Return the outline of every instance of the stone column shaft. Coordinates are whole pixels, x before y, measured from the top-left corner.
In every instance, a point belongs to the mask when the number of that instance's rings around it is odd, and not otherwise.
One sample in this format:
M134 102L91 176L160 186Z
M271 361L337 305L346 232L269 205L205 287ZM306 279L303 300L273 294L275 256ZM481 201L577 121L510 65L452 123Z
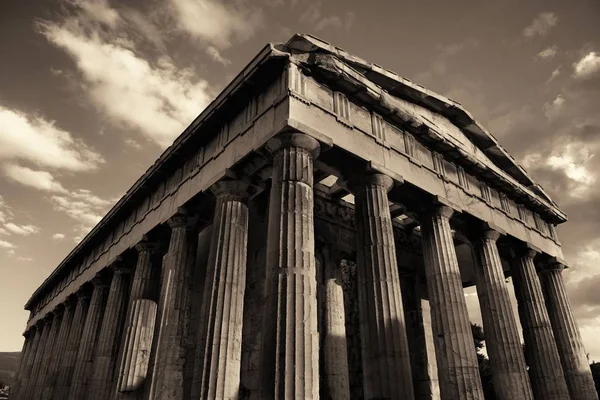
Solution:
M39 334L34 325L25 335L25 340L22 351L19 365L15 383L11 389L11 398L15 399L20 398L19 393L23 387L24 380L28 374L28 359L31 358L33 347L35 341L35 337Z
M535 251L527 251L513 259L512 272L513 280L525 345L525 355L529 369L529 374L534 397L538 399L550 400L559 399L569 399L568 391L564 377L556 345L545 304L541 287L533 261Z
M340 259L334 256L333 252L327 247L322 247L323 256L324 284L324 324L323 328L324 334L323 352L324 360L323 364L325 370L321 373L325 377L329 398L333 400L350 399L349 377L344 300Z
M319 399L319 339L317 327L317 294L313 210L313 159L319 152L319 143L309 136L297 133L289 133L274 137L267 145L274 157L269 209L269 225L267 243L267 301L273 314L273 318L266 318L266 333L263 346L265 351L263 359L266 397L277 399ZM271 354L271 343L275 343L274 354Z
M65 305L65 307L55 343L54 348L49 361L48 370L41 399L46 400L51 400L53 397L53 392L57 384L57 379L61 361L65 350L68 334L71 327L73 316L73 304L69 300Z
M104 299L107 285L105 281L95 278L92 282L94 285L89 307L84 326L74 366L71 385L68 396L69 400L79 400L87 398L91 375L93 371L94 356L94 352L98 335L103 318L105 303Z
M127 321L123 337L123 343L117 385L117 398L121 397L120 391L124 388L138 388L143 385L148 373L150 351L144 351L150 348L153 340L157 306L155 291L155 276L158 269L153 268L152 255L157 246L147 242L140 242L136 247L138 258L131 285L127 315ZM151 325L146 326L145 321Z
M208 262L202 300L201 325L199 349L201 354L199 360L202 364L202 373L200 399L237 399L240 387L241 355L244 297L246 282L246 271L248 232L248 184L236 181L223 181L215 184L211 189L217 197Z
M115 265L98 339L96 351L94 356L93 373L90 382L90 386L88 398L92 400L104 400L109 399L114 390L115 370L123 324L127 307L128 279L129 268L123 265L120 265L121 261L117 261L118 265Z
M36 381L41 362L43 359L45 346L50 329L50 320L46 317L40 325L40 332L39 339L36 345L36 352L32 355L30 371L27 380L24 382L21 397L23 399L30 399L34 394Z
M459 268L449 221L454 210L446 206L437 205L434 209L422 215L421 222L422 243L432 320L432 327L436 352L441 398L446 399L483 399L483 394L476 355Z
M49 333L43 350L44 354L40 364L40 368L38 369L37 374L34 394L33 398L38 399L42 399L46 382L48 376L50 364L55 348L63 311L61 306L60 310L54 311L54 317L52 321Z
M393 179L381 174L375 174L359 178L354 182L350 182L355 199L357 230L357 265L364 389L365 399L414 399L414 393L406 329L392 224L387 193L393 185Z
M499 400L519 400L534 399L530 384L516 322L513 314L508 291L496 242L500 235L497 231L489 230L482 233L482 237L475 242L475 251L477 255L475 269L477 293L482 315L486 346L488 352L495 392Z
M572 399L591 400L598 400L598 396L578 326L574 318L565 288L562 275L563 264L553 263L542 270L540 275L547 308L568 388Z
M439 399L439 387L437 376L437 368L435 356L431 357L430 355L433 342L428 342L427 332L424 323L424 316L422 305L421 284L416 272L408 271L404 271L400 276L404 312L406 324L406 329L411 359L411 369L415 394L415 398L419 400L434 400Z
M178 213L169 220L169 224L172 228L169 249L169 259L161 277L163 298L162 312L160 326L161 331L158 339L154 370L156 374L153 384L152 393L153 399L160 400L179 400L183 398L187 345L188 339L187 335L190 312L189 296L190 274L191 267L194 263L193 255L189 248L193 240L188 217Z
M67 341L58 371L58 375L56 388L53 395L57 399L65 399L68 395L78 350L90 300L90 295L80 293L77 297L77 302L75 306L75 310L68 336Z

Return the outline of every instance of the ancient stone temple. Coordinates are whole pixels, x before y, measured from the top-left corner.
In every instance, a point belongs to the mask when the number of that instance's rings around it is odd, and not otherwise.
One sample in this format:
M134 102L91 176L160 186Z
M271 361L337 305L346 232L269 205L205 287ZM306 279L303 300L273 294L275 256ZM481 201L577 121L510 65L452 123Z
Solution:
M566 221L565 214L497 142L461 105L310 35L296 35L286 44L268 44L174 142L34 293L24 307L31 312L13 399L133 399L138 400L239 399L484 399L463 288L476 284L497 399L597 399L578 328L569 304L561 274L565 266L555 226ZM508 284L513 285L518 303L518 316L512 313Z

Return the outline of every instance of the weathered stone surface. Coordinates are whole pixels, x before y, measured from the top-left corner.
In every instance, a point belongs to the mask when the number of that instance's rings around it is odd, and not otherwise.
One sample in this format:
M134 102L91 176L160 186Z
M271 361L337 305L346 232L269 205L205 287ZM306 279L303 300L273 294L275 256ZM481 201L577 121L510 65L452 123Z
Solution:
M90 295L86 293L78 293L75 308L75 312L72 321L62 359L60 364L56 387L54 394L56 399L65 399L68 395L73 376L74 368L80 343L86 317L90 303Z
M69 299L65 304L60 326L55 343L53 352L50 357L47 375L45 381L41 399L49 400L54 398L53 393L57 384L58 375L67 344L68 335L71 328L74 314L74 305L72 299Z
M138 256L134 273L132 278L126 322L123 337L117 383L117 392L127 392L138 390L145 382L148 372L150 354L154 336L157 311L156 295L154 289L154 279L155 275L152 263L152 256L157 247L156 244L144 241L136 245ZM116 393L115 400L124 396Z
M427 283L432 319L432 327L435 343L441 397L445 399L483 399L483 395L478 366L460 273L449 222L453 210L446 206L438 205L421 215L421 231Z
M344 304L344 296L342 282L341 258L327 246L323 246L321 251L323 255L324 297L323 337L322 348L324 370L321 374L326 387L321 389L321 393L325 389L328 394L323 397L335 400L350 399L349 377Z
M198 361L202 363L201 376L200 399L237 399L240 387L241 355L244 298L246 282L246 267L248 232L248 184L237 181L220 181L211 188L217 199L213 223L210 249L202 300L200 340L198 344L199 354Z
M437 366L433 341L433 337L430 332L431 324L430 311L428 305L424 313L422 299L420 279L414 271L400 271L401 288L407 335L411 360L411 367L415 398L421 400L439 400L439 383L437 377ZM427 319L427 327L425 322Z
M360 176L349 182L355 197L357 236L357 268L364 390L365 399L387 399L397 398L414 399L414 394L407 338L400 283L397 265L395 244L387 193L393 185L393 179L381 174Z
M194 254L190 250L190 244L194 242L192 236L196 234L190 229L190 218L186 215L180 213L172 217L169 221L171 229L171 236L169 248L169 259L163 271L162 280L163 289L162 293L164 301L160 323L161 331L158 340L154 370L156 371L152 399L169 400L179 400L183 397L187 347L190 306L189 300L190 270L194 263Z
M274 318L266 318L265 336L263 340L263 397L281 399L319 399L319 338L317 328L317 305L313 207L313 159L319 152L319 143L308 135L290 133L274 137L267 146L274 156L272 182L269 212L269 224L267 244L267 300L269 307L267 314L272 314Z
M31 366L30 359L35 356L36 348L36 342L39 341L39 335L40 333L37 326L33 326L24 334L26 339L24 343L15 383L11 389L11 398L16 399L21 398L22 390L26 385L30 371Z
M69 400L80 400L87 397L90 380L93 369L94 357L94 351L104 313L106 292L107 292L108 282L104 279L97 277L92 280L92 284L94 285L88 311L86 318L74 367L71 385L68 396Z
M558 262L552 262L544 267L540 274L541 282L547 308L563 369L567 385L572 399L591 400L598 400L598 396L577 323L574 318L571 307L565 288L562 275L563 265Z
M41 361L43 359L45 346L50 329L50 321L51 313L48 317L40 321L37 326L40 332L38 341L36 344L36 352L32 356L30 362L30 371L23 383L23 387L20 396L23 399L28 399L32 398L35 388L36 381Z
M512 262L511 269L525 345L525 353L533 394L536 399L560 400L569 399L569 395L552 330L541 287L534 265L533 258L536 254L534 250L519 251Z
M50 330L43 349L43 357L41 361L40 366L37 372L35 387L32 398L37 399L42 399L44 395L44 391L50 368L50 363L56 347L56 343L63 315L64 307L59 307L53 312L54 316L51 323Z
M350 388L350 392L352 396L359 399L364 398L361 346L359 304L358 305L357 267L355 262L347 260L342 260L342 277L344 296L344 305L346 324L346 334L348 361Z
M486 346L490 362L494 388L498 400L534 399L531 388L517 326L512 309L496 242L501 233L491 230L487 230L481 233L481 237L475 241L475 250L476 256L475 265L477 292L482 314Z

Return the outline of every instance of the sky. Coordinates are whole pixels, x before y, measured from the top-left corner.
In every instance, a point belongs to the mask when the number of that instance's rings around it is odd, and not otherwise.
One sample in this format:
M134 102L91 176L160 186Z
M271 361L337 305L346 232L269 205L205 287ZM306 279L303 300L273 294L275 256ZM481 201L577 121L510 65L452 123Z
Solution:
M557 228L569 268L563 275L590 359L600 361L600 248L600 155L600 66L600 3L594 0L556 1L437 1L213 0L155 0L119 2L104 0L4 0L0 2L0 316L0 351L20 351L28 312L22 309L29 296L161 153L267 42L285 42L296 32L311 33L335 45L461 103L483 124L566 212L570 221ZM481 321L475 289L466 290L471 320Z

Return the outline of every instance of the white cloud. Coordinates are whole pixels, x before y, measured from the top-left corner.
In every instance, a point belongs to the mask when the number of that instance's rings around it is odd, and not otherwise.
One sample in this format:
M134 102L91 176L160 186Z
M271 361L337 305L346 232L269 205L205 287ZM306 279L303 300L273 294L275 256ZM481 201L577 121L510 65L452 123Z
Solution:
M561 171L573 182L574 186L573 190L569 194L573 197L580 197L586 194L591 186L595 181L595 177L592 171L589 170L586 164L592 159L594 155L585 144L577 145L573 143L569 143L559 150L550 155L546 162L549 167L555 170Z
M61 233L56 233L52 235L52 239L57 240L61 240L65 238L65 235Z
M86 93L92 102L116 123L135 128L142 134L163 147L168 146L201 111L208 103L211 97L207 82L198 78L190 69L178 69L169 58L161 58L155 63L151 63L137 54L134 43L118 32L112 32L112 37L88 26L81 26L74 17L61 24L47 22L41 26L41 31L51 43L67 52L75 62L86 84Z
M23 236L28 236L32 234L39 233L40 229L39 227L32 225L18 225L11 222L4 225L4 228L9 231L15 234Z
M552 58L557 55L558 51L558 47L554 45L543 50L536 55L537 58L543 60L548 60Z
M9 242L2 240L0 240L0 248L11 249L13 249L17 247L13 244Z
M21 256L17 257L18 262L19 261L23 261L28 262L33 261L33 258L29 257L26 257Z
M226 66L232 63L230 60L225 58L222 56L217 48L213 46L209 46L207 49L207 53L210 55L213 60L221 64Z
M4 165L4 174L12 180L21 184L43 191L64 193L68 191L57 181L55 179L52 174L46 171L39 171L13 164Z
M548 83L552 81L557 77L560 75L560 67L557 67L552 73L550 77L547 82Z
M300 16L300 22L311 27L311 30L318 32L328 28L350 30L354 22L355 16L354 12L348 11L343 18L339 15L323 15L322 8L323 0L316 0L318 1L309 2Z
M525 37L543 36L547 35L551 30L556 25L558 21L558 17L554 13L550 12L544 12L537 15L528 26L524 29L523 33Z
M9 233L6 229L0 227L0 234L3 235L10 235L10 231Z
M73 0L73 4L80 7L85 12L86 16L106 25L112 28L116 26L120 19L120 17L116 10L112 9L108 3L108 0L96 0L92 1L80 0Z
M554 100L544 105L544 112L547 118L554 118L563 107L565 103L565 99L563 95L559 94Z
M262 25L264 20L262 10L250 7L242 1L238 1L234 4L224 4L218 0L171 0L172 11L177 21L178 28L210 45L220 48L225 48L230 46L234 40L245 40L253 35Z
M21 161L28 162L41 167L74 171L88 171L97 168L103 161L102 157L92 149L88 147L80 140L74 138L70 133L59 128L52 122L38 116L29 116L19 111L6 108L0 106L0 162L10 162Z
M580 60L573 64L574 70L573 74L575 78L585 79L590 77L595 74L600 73L600 55L592 51L586 55Z
M6 204L3 197L0 194L0 223L4 223L10 218L13 216L12 208Z
M142 145L137 142L136 140L129 138L125 140L125 144L133 148L133 149L138 150L142 149Z

